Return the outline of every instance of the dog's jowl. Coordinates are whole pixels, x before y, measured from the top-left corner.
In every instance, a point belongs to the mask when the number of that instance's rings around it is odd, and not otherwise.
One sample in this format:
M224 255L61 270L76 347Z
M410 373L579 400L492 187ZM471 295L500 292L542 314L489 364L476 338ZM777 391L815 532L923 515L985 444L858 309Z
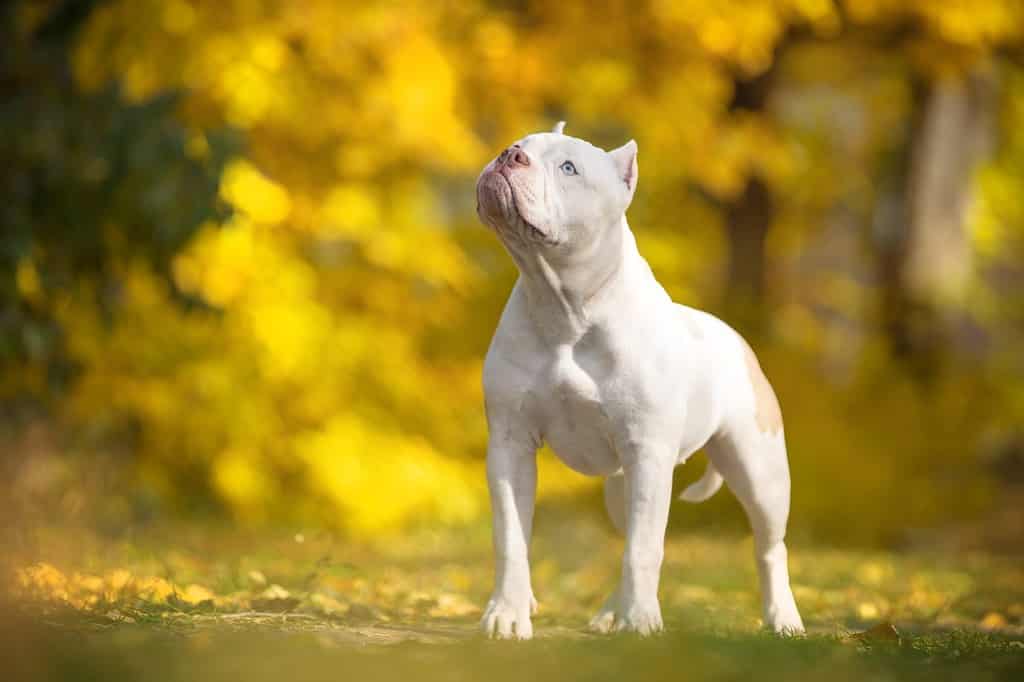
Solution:
M637 145L632 141L610 152L562 133L562 123L553 132L529 135L506 149L482 171L477 184L478 212L482 221L494 230L520 270L485 360L484 381L489 437L487 468L493 515L497 580L481 624L489 636L531 638L531 615L537 607L530 580L528 552L536 484L536 450L545 441L566 465L585 474L605 477L605 501L612 522L626 537L620 584L589 624L596 630L653 633L664 627L657 597L674 468L703 447L711 462L703 478L683 491L681 498L695 503L711 497L725 481L742 504L752 527L766 625L777 632L800 633L804 628L790 588L784 539L790 501L790 482L781 413L777 399L752 350L736 332L712 315L672 302L639 252L625 216L638 183Z

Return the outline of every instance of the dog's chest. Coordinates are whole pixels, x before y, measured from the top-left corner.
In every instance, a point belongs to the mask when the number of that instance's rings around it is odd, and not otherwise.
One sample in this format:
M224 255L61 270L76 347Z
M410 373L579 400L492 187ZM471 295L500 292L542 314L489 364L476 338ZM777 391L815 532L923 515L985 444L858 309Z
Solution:
M543 418L543 436L557 456L571 468L587 475L604 475L615 472L620 466L611 438L609 389L614 383L611 379L613 364L605 351L576 347L564 346L558 349L538 382L539 411Z

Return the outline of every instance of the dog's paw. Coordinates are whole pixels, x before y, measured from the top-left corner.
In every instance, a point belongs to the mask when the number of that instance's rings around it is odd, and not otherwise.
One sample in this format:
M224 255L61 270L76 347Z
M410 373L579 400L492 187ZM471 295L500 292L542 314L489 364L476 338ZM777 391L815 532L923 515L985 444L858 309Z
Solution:
M637 602L623 604L616 594L613 594L589 623L589 629L602 634L625 632L633 632L645 637L661 632L664 628L659 605L656 600L650 604L644 604Z
M481 622L481 629L488 638L528 640L532 638L533 630L530 615L537 612L537 603L532 594L524 599L513 599L503 596L495 596L490 599L485 609Z
M613 630L615 619L615 610L606 604L598 612L590 621L588 627L591 631L603 634L607 634Z
M633 632L643 636L648 636L661 632L664 628L659 605L655 603L651 605L643 605L635 604L625 610L621 615L617 614L614 626L614 632Z
M805 629L800 616L794 604L788 608L769 608L766 613L765 626L777 635L784 636L800 636L805 634Z

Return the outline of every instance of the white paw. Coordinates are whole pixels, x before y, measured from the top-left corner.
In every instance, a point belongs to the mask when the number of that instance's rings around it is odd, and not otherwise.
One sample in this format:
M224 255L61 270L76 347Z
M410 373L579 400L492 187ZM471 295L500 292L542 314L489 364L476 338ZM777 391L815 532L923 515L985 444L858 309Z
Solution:
M775 633L784 636L797 636L805 634L805 629L795 603L770 606L766 609L765 618L765 625Z
M590 621L588 627L592 631L604 634L611 632L614 626L615 618L615 610L606 603Z
M632 602L627 604L622 603L617 594L613 594L605 603L599 611L590 621L589 628L593 631L605 634L613 632L633 632L645 637L660 632L664 629L659 605L656 600L651 603Z
M527 640L532 638L533 630L530 615L537 612L537 603L532 594L527 598L513 599L503 596L495 596L490 599L485 609L481 622L481 628L486 636L490 638Z

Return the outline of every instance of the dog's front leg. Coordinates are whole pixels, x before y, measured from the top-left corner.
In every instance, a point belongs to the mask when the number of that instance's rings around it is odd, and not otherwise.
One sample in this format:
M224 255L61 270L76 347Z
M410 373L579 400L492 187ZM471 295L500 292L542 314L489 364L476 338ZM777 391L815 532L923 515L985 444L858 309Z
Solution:
M617 631L630 631L647 635L663 630L663 625L658 598L660 572L664 551L664 542L671 496L673 460L655 447L639 446L624 454L623 463L626 497L626 541L620 586L591 623L592 628L602 632Z
M527 445L507 436L495 436L493 428L487 456L487 472L493 518L493 536L496 564L495 588L482 619L481 626L488 637L530 639L533 633L530 617L536 607L531 585L528 557L528 546L531 533L536 489L536 447Z

